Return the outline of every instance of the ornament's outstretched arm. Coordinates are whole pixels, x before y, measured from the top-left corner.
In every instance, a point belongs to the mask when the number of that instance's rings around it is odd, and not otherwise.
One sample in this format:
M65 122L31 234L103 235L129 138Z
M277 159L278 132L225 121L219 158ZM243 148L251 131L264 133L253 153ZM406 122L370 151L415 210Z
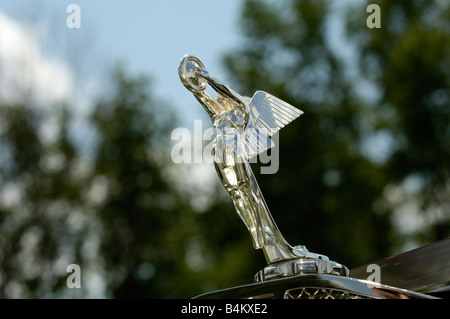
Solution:
M178 73L183 84L188 90L192 92L198 101L200 102L212 119L223 111L231 111L235 106L239 107L242 111L246 111L248 103L247 99L241 96L219 80L212 76L205 68L202 62L197 57L186 55L181 60L178 67ZM210 97L205 90L208 84L218 93L219 100L225 100L224 103L219 103Z
M235 105L245 111L247 103L246 99L234 91L225 84L216 78L211 75L208 71L202 68L195 68L193 71L194 74L200 77L206 81L221 97L230 99L238 105Z

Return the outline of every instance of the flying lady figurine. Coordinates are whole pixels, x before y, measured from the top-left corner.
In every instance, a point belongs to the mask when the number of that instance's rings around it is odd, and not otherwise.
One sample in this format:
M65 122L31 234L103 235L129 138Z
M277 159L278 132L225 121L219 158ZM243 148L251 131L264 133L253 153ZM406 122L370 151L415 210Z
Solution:
M306 264L301 260L308 259L316 261L322 265L326 261L323 272L345 274L346 268L336 263L328 261L328 257L309 252L304 246L291 247L283 237L273 219L259 187L249 162L252 158L274 146L271 137L286 125L301 115L302 111L266 92L258 91L250 98L240 95L211 75L197 57L186 55L181 60L178 67L178 73L183 84L191 92L204 108L212 120L215 134L213 150L214 164L218 175L224 187L229 194L240 217L250 232L254 248L263 250L267 261L269 265L257 276L256 280L264 280L294 274L289 270L287 275L285 270L292 266L280 267L282 262L296 260L297 264ZM206 91L208 85L217 92L216 99L211 98ZM317 262L313 265L317 269Z

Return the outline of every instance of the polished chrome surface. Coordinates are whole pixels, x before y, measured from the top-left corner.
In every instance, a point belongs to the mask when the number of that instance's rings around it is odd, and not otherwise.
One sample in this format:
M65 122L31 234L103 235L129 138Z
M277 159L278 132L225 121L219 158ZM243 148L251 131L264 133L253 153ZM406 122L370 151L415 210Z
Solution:
M216 291L203 294L195 297L197 299L440 299L429 295L381 284L374 284L373 282L346 277L322 274L309 274L311 275L296 276L288 278L271 280L266 282L240 286Z
M325 256L316 254L317 259L312 256L305 258L292 259L287 261L269 265L257 273L254 278L254 282L263 282L269 280L277 279L294 276L312 274L326 274L342 276L348 276L349 272L345 266L330 260Z
M427 291L444 287L450 285L450 237L438 242L418 248L393 256L380 260L371 263L379 266L381 275L380 283L411 290L418 291ZM365 279L368 275L367 269L369 265L364 265L350 270L350 275L355 278Z
M204 108L212 120L215 136L213 149L214 163L218 175L224 187L230 195L236 210L249 232L255 249L262 249L269 265L255 276L255 280L262 281L310 273L324 273L338 275L348 275L348 269L340 264L328 260L326 256L312 253L302 246L293 247L285 240L274 221L260 189L248 160L274 146L271 137L286 125L301 115L302 111L266 92L258 91L250 98L241 96L226 85L211 75L197 57L186 55L181 59L178 69L180 78L184 86L191 92ZM217 92L216 99L211 98L206 91L208 85Z

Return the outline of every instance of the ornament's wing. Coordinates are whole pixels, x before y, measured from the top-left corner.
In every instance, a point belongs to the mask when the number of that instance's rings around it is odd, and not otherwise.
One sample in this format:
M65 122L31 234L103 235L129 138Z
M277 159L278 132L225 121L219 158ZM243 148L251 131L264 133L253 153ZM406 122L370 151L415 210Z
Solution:
M268 93L261 91L257 91L249 102L249 121L241 140L247 157L249 159L254 156L261 153L274 146L274 145L270 137L303 113L302 111Z
M252 98L249 104L250 117L249 122L253 123L254 127L265 130L267 135L271 136L277 132L286 125L291 122L303 113L302 111L270 94L262 91L257 91Z

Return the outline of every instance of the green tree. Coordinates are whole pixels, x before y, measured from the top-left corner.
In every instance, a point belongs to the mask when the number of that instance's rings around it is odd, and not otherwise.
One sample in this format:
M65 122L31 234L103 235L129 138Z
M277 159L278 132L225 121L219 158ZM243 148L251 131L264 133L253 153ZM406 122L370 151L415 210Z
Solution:
M108 291L112 297L122 298L137 297L148 297L153 298L175 296L180 297L180 293L187 293L180 287L180 291L176 291L176 278L185 268L183 237L189 238L195 217L189 206L183 203L179 195L163 176L163 169L167 164L167 153L163 153L161 147L166 136L170 136L171 111L167 106L152 98L148 88L148 80L143 77L131 77L120 68L114 73L111 92L95 105L91 119L97 134L97 145L93 154L94 166L91 180L94 192L97 188L99 196L94 196L95 211L101 223L99 255L103 260L107 277Z
M66 125L69 118L65 107L58 107L51 115L59 120L58 137L53 141L44 141L39 133L47 113L30 101L19 105L1 105L2 122L1 143L2 152L0 177L1 181L0 220L0 267L1 271L0 290L0 297L31 298L56 296L65 288L66 268L83 240L84 232L75 228L72 222L71 213L75 214L81 205L80 197L81 187L71 176L72 169L75 164L75 148L68 135Z
M88 297L139 298L188 298L210 290L248 282L252 275L241 271L248 265L245 253L250 247L242 249L241 244L248 239L238 223L230 203L224 202L220 193L211 200L214 204L201 214L192 209L190 193L179 189L166 173L175 167L169 157L171 131L177 123L170 106L154 98L147 77L130 75L122 68L117 68L111 75L108 88L95 103L90 118L91 134L85 134L81 144L73 142L79 139L77 129L73 137L73 116L68 105L54 106L46 109L36 106L33 100L25 100L19 105L1 104L0 159L0 298ZM79 264L81 272L81 289L69 289L65 283L69 275L66 267L71 264ZM44 138L42 130L53 126L51 138Z
M375 100L379 119L376 125L376 130L388 132L393 140L392 155L388 158L385 169L393 185L412 185L415 191L410 191L410 196L414 198L423 226L411 229L406 235L420 243L427 243L450 236L449 186L450 171L450 6L444 2L430 2L422 1L414 3L388 0L380 3L382 15L382 29L369 32L360 27L357 19L349 19L347 30L359 49L360 55L358 62L361 74L375 85L379 91L379 97ZM395 203L394 209L401 208L402 203Z
M444 202L437 200L436 188L440 189L440 199L448 197L448 154L449 109L448 104L448 23L445 17L449 7L441 8L422 2L413 4L396 1L384 1L380 4L382 12L382 29L369 29L366 25L366 6L350 7L351 13L347 17L347 43L356 53L356 59L349 62L344 53L337 50L330 39L335 34L329 24L338 7L325 1L289 1L276 4L270 1L247 0L244 6L241 20L244 37L240 48L224 59L235 89L249 96L259 88L269 92L303 110L304 114L280 132L280 169L275 175L258 175L261 188L275 219L290 243L305 244L310 250L322 253L350 267L385 257L401 248L405 242L392 222L396 209L389 201L389 185L394 185L408 176L415 173L426 176L422 194L433 193L434 204L444 206ZM385 136L392 142L384 157L374 157L367 153L369 142ZM427 241L440 239L449 234L448 230L439 234L428 233ZM380 91L383 96L375 101L368 96ZM403 18L410 23L398 28L398 19ZM361 89L364 82L369 89ZM374 150L379 156L383 150Z
M241 251L236 246L245 234L241 233L233 238L233 211L230 205L215 204L201 215L190 206L191 198L187 198L169 180L164 172L174 168L170 158L169 138L175 122L170 107L152 98L148 90L148 80L144 77L131 77L119 68L114 77L112 93L97 103L92 114L92 123L98 134L97 148L93 155L94 161L92 185L98 184L105 189L105 195L95 203L95 211L101 223L99 252L103 261L108 280L108 290L112 297L121 298L137 297L142 298L181 298L192 297L213 288L223 288L239 279L239 269L245 262Z

